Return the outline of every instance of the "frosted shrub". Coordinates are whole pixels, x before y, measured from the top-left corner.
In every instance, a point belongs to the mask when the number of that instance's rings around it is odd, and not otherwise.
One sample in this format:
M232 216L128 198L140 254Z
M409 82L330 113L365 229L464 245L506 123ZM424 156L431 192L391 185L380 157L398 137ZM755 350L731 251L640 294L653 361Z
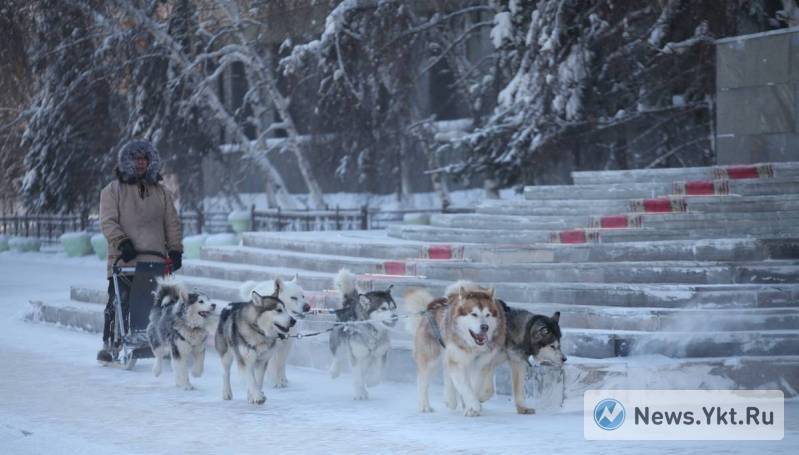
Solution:
M59 239L68 257L77 257L90 254L92 253L92 247L89 234L83 231L81 232L68 232L61 235Z

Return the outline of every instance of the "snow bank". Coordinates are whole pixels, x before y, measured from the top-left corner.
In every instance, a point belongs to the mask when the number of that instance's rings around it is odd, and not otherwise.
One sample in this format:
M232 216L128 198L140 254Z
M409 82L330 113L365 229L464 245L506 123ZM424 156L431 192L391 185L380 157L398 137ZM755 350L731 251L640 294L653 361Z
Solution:
M108 245L107 240L103 234L96 234L91 237L90 241L95 254L101 260L107 260L107 255Z
M92 253L92 245L90 241L90 237L88 233L84 231L78 232L69 232L62 234L59 238L59 240L63 246L67 256L72 257L84 256Z
M35 238L13 237L7 242L11 250L19 252L38 252L41 247L41 242Z
M200 234L198 235L191 236L183 238L184 253L184 257L188 259L199 259L202 247L205 243L208 237L208 234Z
M252 219L250 211L242 210L244 211L235 211L231 212L228 216L228 221L232 228L235 233L240 233L252 230Z
M410 213L403 216L403 224L424 225L429 225L431 221L431 216L427 213Z
M205 241L205 245L210 246L234 246L239 245L239 239L237 235L229 233L224 233L220 234L209 235Z

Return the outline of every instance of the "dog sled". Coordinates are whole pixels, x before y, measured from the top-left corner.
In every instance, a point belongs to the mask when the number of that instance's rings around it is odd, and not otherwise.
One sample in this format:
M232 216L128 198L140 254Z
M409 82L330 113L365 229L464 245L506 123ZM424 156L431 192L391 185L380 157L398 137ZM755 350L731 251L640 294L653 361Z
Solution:
M160 252L150 251L138 251L137 255L147 255L161 257L166 262L148 262L138 261L135 267L119 267L120 257L115 261L112 267L112 278L114 289L114 335L113 342L115 349L112 355L114 361L106 365L130 370L134 367L138 359L154 357L150 347L146 331L149 321L149 316L153 303L153 296L157 285L156 278L171 275L171 260Z

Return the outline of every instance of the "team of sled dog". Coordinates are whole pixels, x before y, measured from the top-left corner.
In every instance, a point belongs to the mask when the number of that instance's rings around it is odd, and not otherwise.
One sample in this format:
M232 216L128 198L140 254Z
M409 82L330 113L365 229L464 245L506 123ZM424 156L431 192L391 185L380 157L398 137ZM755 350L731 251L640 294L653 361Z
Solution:
M529 414L535 412L524 403L524 380L529 356L541 363L561 366L566 359L560 348L559 312L550 317L511 307L495 296L494 291L467 281L458 281L447 288L444 297L435 298L426 291L415 289L405 294L406 328L414 337L414 356L417 369L418 407L420 412L431 412L428 391L431 376L442 353L445 402L450 409L462 408L466 416L478 416L481 411L481 404L494 394L494 369L505 360L511 365L513 397L518 414ZM276 387L286 387L286 360L294 338L298 337L297 320L306 316L311 309L295 276L291 281L279 279L259 283L247 281L241 288L242 301L228 304L217 316L215 306L206 295L188 291L184 285L172 279L159 280L147 333L155 359L153 373L157 376L162 372L162 360L170 356L177 386L190 390L189 369L195 378L202 374L207 336L215 331L214 342L223 366L223 399L232 400L230 370L234 359L246 381L248 402L262 405L266 399L262 388L265 376ZM368 399L367 388L379 382L390 348L390 333L400 317L389 286L386 290L362 292L356 285L355 276L344 268L334 280L343 304L334 312L337 321L330 330L329 345L334 359L330 371L334 378L340 374L343 361L350 360L355 400Z

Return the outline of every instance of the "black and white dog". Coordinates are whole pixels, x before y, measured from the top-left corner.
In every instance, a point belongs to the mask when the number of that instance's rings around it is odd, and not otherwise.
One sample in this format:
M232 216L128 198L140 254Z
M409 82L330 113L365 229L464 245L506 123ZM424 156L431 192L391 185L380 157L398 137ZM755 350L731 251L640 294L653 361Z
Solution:
M162 361L164 357L171 357L175 377L176 385L186 390L194 389L189 380L188 368L190 360L193 361L192 375L198 377L202 375L204 363L206 340L216 321L214 314L216 304L210 302L207 296L197 293L189 293L183 284L168 279L159 279L155 295L155 300L149 316L149 323L146 330L150 346L155 357L155 362L152 370L155 376L159 376L162 370Z
M250 301L232 303L222 310L215 338L215 347L220 356L224 370L223 400L232 400L232 392L230 382L230 370L234 357L238 363L240 371L246 379L248 388L248 401L253 404L263 404L266 400L263 390L263 381L268 364L278 350L278 341L286 339L291 328L296 324L296 320L291 316L286 305L279 297L284 284L279 278L274 281L274 289L271 295L264 296L253 290Z
M505 359L509 361L511 367L512 393L518 414L533 414L535 409L525 406L524 385L528 364L528 360L531 356L540 364L562 367L567 358L561 350L561 332L559 324L560 312L555 312L551 317L543 315L534 314L525 310L508 306L504 301L499 300L505 311L507 324L507 333L505 347ZM489 381L488 388L494 385Z
M356 287L354 275L348 270L342 268L335 279L335 285L341 295L342 307L336 311L338 322L355 322L355 324L337 325L330 334L329 345L334 358L329 372L334 379L341 373L340 353L348 354L352 371L355 400L368 400L367 388L378 384L391 346L388 329L397 323L397 306L391 295L391 286L384 291L372 291L362 294Z

